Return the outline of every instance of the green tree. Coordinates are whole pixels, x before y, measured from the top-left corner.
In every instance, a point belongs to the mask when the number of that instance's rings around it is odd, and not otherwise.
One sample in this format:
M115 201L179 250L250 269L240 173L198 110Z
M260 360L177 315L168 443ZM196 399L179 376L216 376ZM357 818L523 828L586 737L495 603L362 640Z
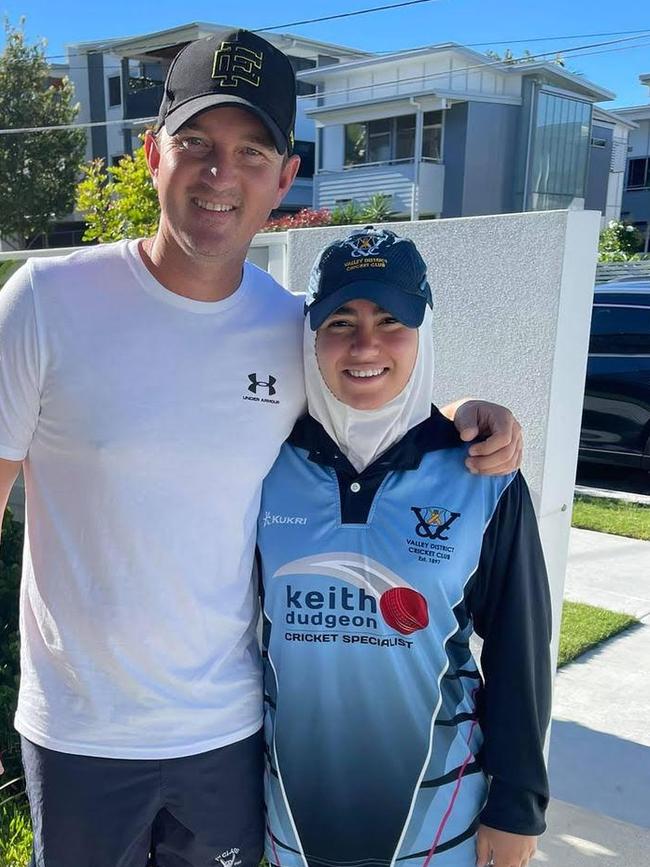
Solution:
M96 160L82 167L83 178L77 187L77 208L83 215L87 225L83 240L96 240L102 242L110 242L127 238L135 238L155 234L160 213L157 195L152 185L145 158L144 148L139 148L132 156L123 156L118 165L106 168L102 160Z
M33 236L46 232L51 222L69 213L73 209L75 184L85 150L85 132L81 130L54 130L50 131L0 135L0 235L19 238L23 245ZM5 21L6 46L0 57L0 129L15 129L67 125L73 123L78 113L78 104L74 104L74 92L70 81L65 77L59 85L48 84L48 63L44 54L45 43L27 44L22 27L14 28Z
M643 240L641 235L635 227L620 221L611 220L605 229L601 231L599 239L599 261L604 262L621 262L639 259L639 251L643 249Z
M491 49L484 52L492 60L496 62L501 62L511 65L516 65L536 62L540 59L541 55L534 55L526 48L520 57L515 57L511 49L507 48L503 55ZM564 68L566 65L564 57L561 52L557 52L553 60L547 61Z

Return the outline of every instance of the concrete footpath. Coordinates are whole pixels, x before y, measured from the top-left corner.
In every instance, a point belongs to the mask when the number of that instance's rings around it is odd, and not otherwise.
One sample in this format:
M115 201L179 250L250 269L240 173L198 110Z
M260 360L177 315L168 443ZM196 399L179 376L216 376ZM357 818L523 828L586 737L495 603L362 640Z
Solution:
M549 813L548 828L534 862L567 867L593 867L615 862L622 867L648 867L650 863L650 543L573 528L571 538L565 598L635 615L642 623L593 650L561 670L556 677L549 769L553 801Z

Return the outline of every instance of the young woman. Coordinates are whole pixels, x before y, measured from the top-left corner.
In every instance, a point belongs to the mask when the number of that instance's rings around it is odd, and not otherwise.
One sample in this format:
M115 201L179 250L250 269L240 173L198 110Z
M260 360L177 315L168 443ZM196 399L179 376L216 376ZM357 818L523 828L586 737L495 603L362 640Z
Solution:
M471 475L464 466L467 449L452 426L432 405L433 376L432 298L423 261L412 242L371 226L325 248L314 267L306 304L304 357L309 414L300 419L265 482L259 526L258 556L264 599L267 859L280 867L384 867L418 865L519 867L528 863L543 825L549 792L542 749L550 711L550 604L545 568L529 494L520 473L498 477ZM480 675L468 644L473 631L483 639Z

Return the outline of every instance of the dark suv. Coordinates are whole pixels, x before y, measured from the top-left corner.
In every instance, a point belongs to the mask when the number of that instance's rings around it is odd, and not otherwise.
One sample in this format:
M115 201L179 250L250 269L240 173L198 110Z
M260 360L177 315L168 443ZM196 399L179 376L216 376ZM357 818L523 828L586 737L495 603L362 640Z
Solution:
M650 279L625 279L595 288L580 445L580 459L622 467L650 470Z

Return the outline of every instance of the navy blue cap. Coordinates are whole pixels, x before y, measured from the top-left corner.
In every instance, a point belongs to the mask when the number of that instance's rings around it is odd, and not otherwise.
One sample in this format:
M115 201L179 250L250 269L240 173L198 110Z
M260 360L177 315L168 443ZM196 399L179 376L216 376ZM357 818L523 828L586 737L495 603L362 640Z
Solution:
M347 302L361 298L375 303L389 312L407 327L418 328L422 323L427 303L432 307L432 292L427 280L425 263L412 241L398 236L388 229L367 227L355 231L346 238L332 243L321 251L312 270L305 305L305 312L310 318L310 327L315 332L330 315Z

